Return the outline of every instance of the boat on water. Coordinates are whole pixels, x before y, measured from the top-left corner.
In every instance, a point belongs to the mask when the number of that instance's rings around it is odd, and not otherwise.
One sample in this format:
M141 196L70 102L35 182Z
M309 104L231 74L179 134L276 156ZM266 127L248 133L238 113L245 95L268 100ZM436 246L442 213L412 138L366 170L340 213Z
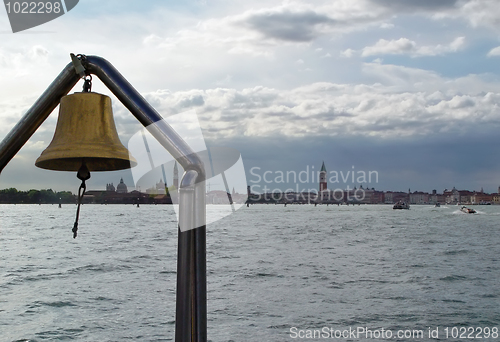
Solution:
M440 203L438 202L436 202L435 205L435 207L440 207Z
M407 202L400 201L395 204L394 203L393 209L409 209L410 206L409 205Z
M465 207L466 206L462 206L460 209L462 212L470 214L475 213L477 212L474 209Z

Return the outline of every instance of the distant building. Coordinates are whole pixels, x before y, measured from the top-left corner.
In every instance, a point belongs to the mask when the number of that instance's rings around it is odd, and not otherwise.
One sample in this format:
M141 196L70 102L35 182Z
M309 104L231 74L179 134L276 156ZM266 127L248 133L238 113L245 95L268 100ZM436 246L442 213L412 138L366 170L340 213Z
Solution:
M384 203L389 204L393 204L395 203L393 199L394 192L390 191L386 191L385 194Z
M472 195L473 197L474 193L470 191L466 190L457 190L454 186L453 189L449 190L446 189L442 192L446 199L445 202L449 204L455 204L460 203L464 204L471 203Z
M319 191L321 192L325 190L327 190L327 182L326 177L327 173L325 165L323 160L321 169L319 175Z
M240 194L236 192L234 187L231 194L230 194L225 191L219 190L213 190L206 193L206 204L223 204L228 205L226 204L241 203L245 203L248 197L248 194ZM272 198L272 194L270 194L268 198Z
M166 194L166 185L161 178L157 184L156 182L156 189L158 194Z
M111 192L115 192L116 190L113 184L114 183L108 183L110 184L106 184L106 191Z
M227 191L217 190L213 190L206 193L206 203L209 204L229 204L229 200Z
M117 186L116 192L119 193L127 193L128 191L128 189L126 185L121 177L120 182Z
M454 187L453 188L451 191L451 195L448 195L447 202L455 204L456 203L460 203L460 195L458 190Z
M363 198L361 199L361 203L367 204L371 204L384 203L385 199L385 195L383 191L378 191L373 188L369 189L370 188L363 189L362 185L360 185L360 188L363 192Z
M146 190L146 193L152 195L164 195L167 193L166 190L166 186L164 182L160 179L161 180L157 183L156 183L155 187L152 187Z
M437 190L433 190L433 194L431 195L429 195L429 203L433 204L438 203L446 203L446 196L443 194L437 194Z
M409 194L404 192L399 192L387 191L385 194L384 199L384 203L389 204L393 204L399 202L399 201L404 202L408 202L409 200Z
M454 191L445 189L443 192L443 195L445 199L445 203L453 203L453 192Z
M472 201L472 197L474 193L470 191L466 190L462 190L458 191L459 195L459 203L471 203Z
M415 191L409 195L409 203L412 204L424 204L429 203L429 194L424 192Z
M476 192L471 196L470 201L473 204L485 204L493 202L493 195L491 194L486 194L482 191L478 193Z

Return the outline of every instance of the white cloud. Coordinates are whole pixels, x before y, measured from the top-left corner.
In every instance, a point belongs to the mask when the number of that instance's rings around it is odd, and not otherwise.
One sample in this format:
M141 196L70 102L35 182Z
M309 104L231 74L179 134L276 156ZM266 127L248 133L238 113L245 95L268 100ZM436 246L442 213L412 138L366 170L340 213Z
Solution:
M355 55L356 51L352 49L349 48L345 50L340 52L340 56L343 57L349 58Z
M194 108L199 115L205 135L210 138L226 138L242 136L253 137L313 137L321 135L330 136L336 135L349 136L366 135L384 138L431 135L446 131L459 131L484 125L500 128L500 84L487 82L487 77L476 75L453 79L447 79L432 71L377 63L364 63L362 72L376 82L369 84L345 84L326 82L317 82L290 89L278 89L260 86L240 89L221 88L194 89L183 91L157 90L143 95L164 117ZM19 115L35 101L32 97L25 99L0 103L3 125L0 133L4 135L17 120ZM136 131L138 123L121 105L115 108L116 124L123 138ZM56 118L53 114L47 125L41 129L36 140L49 141ZM39 148L38 144L31 144L31 149Z
M142 42L146 45L164 48L174 51L187 46L222 48L231 53L238 54L263 55L268 56L273 54L273 49L281 46L298 45L306 45L324 36L330 36L358 30L364 30L369 26L381 25L385 28L389 28L392 24L380 24L392 15L387 8L373 4L365 0L339 1L319 1L313 4L300 1L286 1L278 5L267 3L260 8L256 5L253 9L244 10L240 13L217 18L213 18L202 20L195 26L187 27L177 32L161 36L154 34L145 36Z
M426 136L452 131L461 132L465 130L484 127L500 127L500 107L491 105L500 101L500 86L484 83L477 85L479 81L476 75L461 79L446 79L432 72L416 69L366 63L365 70L371 69L374 75L378 74L382 83L357 85L320 82L288 90L259 87L241 89L220 88L182 92L159 91L147 95L147 99L158 106L159 110L173 113L192 108L196 109L206 136L213 139L243 136L252 137L285 137L350 136L365 135L387 138L410 136ZM465 92L478 88L491 91L479 93Z
M498 1L470 0L464 2L462 7L460 9L460 16L469 21L474 27L481 26L485 26L493 29L498 32L498 29L500 25L500 12L498 9Z
M396 54L406 54L413 57L424 56L435 56L457 51L464 47L465 37L458 37L449 44L444 46L439 44L434 46L418 46L416 42L406 38L402 38L395 40L390 40L381 39L374 45L363 48L361 55L365 57L373 55Z
M384 39L380 39L375 45L363 48L362 56L366 56L382 54L398 54L411 53L416 50L416 43L406 38L401 38L397 40L393 40L389 41Z
M449 47L444 47L444 51L455 52L462 49L464 47L465 41L465 37L458 37L447 46Z
M49 55L49 51L44 47L40 45L36 45L34 46L33 46L30 52L31 58L43 58Z
M388 23L382 23L380 26L380 28L385 29L390 29L394 28L394 24Z
M499 56L500 56L500 46L496 47L490 50L487 55L488 57Z
M374 81L386 87L386 91L397 92L433 92L438 91L450 96L457 94L479 94L487 92L500 92L500 84L493 78L491 74L471 74L466 76L450 79L444 78L434 71L395 65L387 64L382 64L377 61L370 63L364 63L362 67L363 73Z
M143 44L147 46L156 46L160 45L163 41L163 39L157 35L155 34L150 34L143 39Z

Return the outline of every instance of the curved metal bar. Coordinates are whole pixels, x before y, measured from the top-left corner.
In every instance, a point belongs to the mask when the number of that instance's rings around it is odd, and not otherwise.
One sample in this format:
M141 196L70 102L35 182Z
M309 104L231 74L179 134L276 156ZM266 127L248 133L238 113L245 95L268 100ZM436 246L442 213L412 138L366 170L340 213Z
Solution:
M198 172L198 180L203 182L205 175L203 164L199 158L177 133L162 118L158 113L144 98L116 69L113 65L103 58L96 56L86 56L84 63L87 72L94 74L103 82L124 105L152 134L182 166L186 170L194 170Z
M75 72L73 64L69 63L55 79L33 105L13 128L0 144L0 173L10 161L24 145L55 108L59 103L61 97L65 95L73 88L80 78Z

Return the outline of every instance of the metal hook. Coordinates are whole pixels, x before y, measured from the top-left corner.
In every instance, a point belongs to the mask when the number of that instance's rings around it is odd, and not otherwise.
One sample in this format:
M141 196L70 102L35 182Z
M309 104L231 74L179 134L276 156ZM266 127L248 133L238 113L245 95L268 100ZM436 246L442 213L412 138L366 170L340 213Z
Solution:
M83 88L83 92L91 92L92 84L92 76L90 75L86 75L88 76L85 76Z
M80 58L72 53L70 54L73 65L75 69L75 72L82 78L86 77L85 76L85 69L81 62Z

